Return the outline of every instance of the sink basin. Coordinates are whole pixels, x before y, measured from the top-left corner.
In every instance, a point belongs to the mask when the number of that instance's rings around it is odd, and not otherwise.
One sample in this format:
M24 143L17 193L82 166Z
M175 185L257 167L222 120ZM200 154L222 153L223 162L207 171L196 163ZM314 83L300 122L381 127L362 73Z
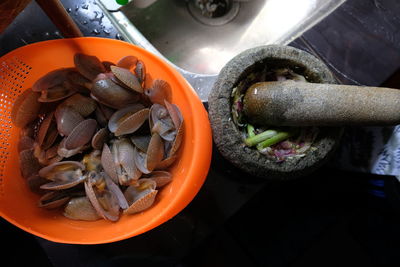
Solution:
M163 57L177 68L193 86L202 100L206 100L213 83L221 68L232 58L239 53L251 47L268 44L287 44L324 18L346 0L245 0L237 1L223 0L213 1L221 3L217 12L207 12L214 9L208 9L194 3L203 1L187 0L159 0L145 8L137 8L134 1L111 12L107 12L109 17L117 26L126 40L139 45ZM107 0L102 0L105 9L111 10L106 5Z

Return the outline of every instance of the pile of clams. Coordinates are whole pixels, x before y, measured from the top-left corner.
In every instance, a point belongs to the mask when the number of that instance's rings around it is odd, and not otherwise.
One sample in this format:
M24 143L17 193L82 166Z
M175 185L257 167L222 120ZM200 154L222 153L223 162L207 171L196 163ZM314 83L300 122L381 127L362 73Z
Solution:
M146 71L144 62L132 55L121 58L116 64L109 62L101 62L95 55L75 54L74 59L75 67L58 69L45 75L35 82L31 88L23 92L15 102L11 114L12 123L21 129L18 147L21 172L31 190L41 195L39 206L48 209L63 209L63 214L70 219L91 221L101 219L117 221L121 214L133 214L149 208L154 202L159 188L170 182L172 178L167 169L175 161L183 136L183 118L178 106L171 103L171 87L166 81L152 78Z

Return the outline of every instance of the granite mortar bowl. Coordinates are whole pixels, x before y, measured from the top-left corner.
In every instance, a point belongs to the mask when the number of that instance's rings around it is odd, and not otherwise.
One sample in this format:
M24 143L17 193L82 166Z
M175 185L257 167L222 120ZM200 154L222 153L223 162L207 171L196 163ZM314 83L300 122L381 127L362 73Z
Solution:
M287 180L306 175L310 173L326 163L337 147L343 133L343 127L320 127L318 136L312 145L317 149L308 151L304 157L288 159L283 162L277 162L269 159L255 149L245 146L242 136L237 126L233 121L231 114L231 97L232 91L244 78L262 68L272 69L277 68L285 68L296 69L297 73L307 77L309 82L324 83L336 83L335 79L325 64L315 57L304 51L288 46L268 45L252 48L239 54L226 64L221 71L209 97L209 117L213 133L214 142L221 154L235 166L252 175L272 180Z
M0 130L0 216L16 226L30 233L54 242L76 244L96 244L113 242L132 237L147 232L172 218L190 203L202 186L206 178L211 162L212 141L211 130L206 110L193 89L181 75L167 63L149 52L126 42L104 38L84 37L46 41L28 45L17 49L0 58L0 97L1 107L0 118L2 122ZM21 177L17 147L20 130L11 123L10 114L15 99L25 90L32 86L35 81L47 73L59 68L72 67L75 53L81 53L97 56L100 60L115 62L127 55L134 55L145 63L147 72L154 78L164 79L172 86L172 97L171 101L180 107L184 121L184 133L183 140L178 152L178 157L169 170L172 175L172 181L160 190L152 207L139 213L131 215L122 215L116 223L104 220L90 221L80 221L68 219L62 215L62 210L47 210L38 207L38 201L40 196L30 191L25 180Z

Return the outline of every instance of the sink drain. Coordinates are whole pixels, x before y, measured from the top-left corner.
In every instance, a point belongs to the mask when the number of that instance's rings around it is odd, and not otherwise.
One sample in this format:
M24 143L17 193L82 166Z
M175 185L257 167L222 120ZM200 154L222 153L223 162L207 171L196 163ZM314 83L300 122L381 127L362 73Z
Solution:
M235 18L239 11L240 4L231 0L191 0L187 2L187 7L191 15L197 20L202 23L206 25L215 26L220 26L225 24L229 22Z

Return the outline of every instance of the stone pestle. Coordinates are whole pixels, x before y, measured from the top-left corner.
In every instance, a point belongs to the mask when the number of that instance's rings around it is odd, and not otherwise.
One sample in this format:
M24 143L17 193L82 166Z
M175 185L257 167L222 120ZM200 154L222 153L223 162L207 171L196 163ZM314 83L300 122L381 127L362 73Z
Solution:
M293 126L334 126L357 125L393 125L400 124L400 90L389 88L345 85L313 83L289 81L277 81L275 82L259 82L249 87L244 97L244 112L250 122L260 125Z

